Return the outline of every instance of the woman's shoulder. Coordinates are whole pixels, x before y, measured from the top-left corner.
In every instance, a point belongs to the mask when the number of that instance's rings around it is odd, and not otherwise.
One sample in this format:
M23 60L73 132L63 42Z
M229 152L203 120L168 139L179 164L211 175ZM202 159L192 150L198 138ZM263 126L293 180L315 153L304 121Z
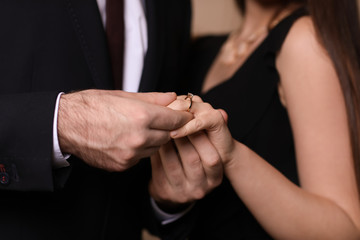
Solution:
M324 91L325 85L328 90L330 86L336 88L338 87L338 81L334 65L327 52L318 38L313 21L310 16L305 16L298 19L291 28L281 48L276 60L276 64L280 77L281 86L285 92L284 96L289 100L289 98L294 98L299 95L304 96L309 95L309 90L319 92Z
M321 39L318 39L314 24L310 16L305 16L298 19L291 28L281 48L277 57L276 64L280 74L283 72L290 71L291 69L302 72L302 75L316 72L320 73L322 71L334 68L332 62L326 50L321 43ZM302 81L306 81L306 79L302 79Z
M284 58L284 62L300 60L305 59L309 59L310 55L314 61L319 58L323 58L324 57L328 58L327 54L325 50L321 44L317 36L313 21L310 16L303 16L294 22L294 23L290 29L288 34L280 50L278 57L280 60Z

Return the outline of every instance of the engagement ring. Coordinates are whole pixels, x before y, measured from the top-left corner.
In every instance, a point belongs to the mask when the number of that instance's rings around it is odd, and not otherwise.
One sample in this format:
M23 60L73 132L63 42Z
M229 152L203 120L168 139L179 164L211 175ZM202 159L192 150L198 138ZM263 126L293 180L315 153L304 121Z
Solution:
M190 110L192 106L193 101L192 100L192 99L194 95L192 93L188 93L186 97L185 96L185 100L188 99L190 99L190 104L188 110Z

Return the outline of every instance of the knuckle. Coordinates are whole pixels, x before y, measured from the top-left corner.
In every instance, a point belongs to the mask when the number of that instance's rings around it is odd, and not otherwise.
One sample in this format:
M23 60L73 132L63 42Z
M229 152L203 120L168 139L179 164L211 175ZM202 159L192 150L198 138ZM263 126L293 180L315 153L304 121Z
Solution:
M205 164L209 167L212 168L216 168L220 166L221 164L221 159L219 155L214 153L212 154L204 160Z
M170 134L168 132L164 132L161 136L160 134L158 138L159 143L160 144L154 147L160 148L161 147L160 145L163 145L167 143L171 140Z
M157 185L155 186L157 194L159 195L159 197L165 201L171 201L171 196L172 196L171 192L172 192L170 188L169 190L169 186L165 184L166 185L159 186L161 185Z
M172 183L172 184L176 190L177 189L179 191L181 191L183 188L183 184L182 180L178 177L177 176L173 178Z
M225 120L224 120L223 116L219 110L215 110L214 113L214 117L216 117L216 119L217 119L223 123L224 123Z
M179 171L172 171L172 172L168 174L170 180L171 178L171 183L174 188L175 189L179 191L181 191L184 187L184 183L183 179L179 173Z
M220 173L215 177L211 178L208 182L208 185L210 189L212 189L218 186L222 183L223 178L223 174L221 173Z
M182 99L178 99L171 103L171 104L168 106L174 110L186 110L188 108L188 104L184 99L183 97Z
M212 110L214 111L209 111L205 116L206 119L209 119L209 129L213 129L212 130L220 128L220 127L224 122L224 120L221 114L218 110Z
M130 167L126 165L128 164L124 164L118 163L118 164L114 166L111 172L121 172L129 168Z
M201 119L197 118L193 121L196 121L194 123L196 130L200 130L203 126L203 121Z
M213 109L213 107L207 102L205 102L204 105L207 109Z
M188 126L185 125L185 126L179 129L178 128L179 135L185 136L189 135L190 130Z
M181 204L185 204L185 203L189 202L189 198L188 198L183 194L179 194L179 196L177 198L177 202Z
M213 186L216 187L220 185L222 183L223 179L223 174L220 174L217 179L216 177L213 183Z
M193 197L197 200L204 198L206 194L206 191L204 189L200 188L201 189L198 189L194 191L193 192Z
M208 117L210 117L215 120L217 121L218 119L218 113L217 115L218 111L213 109L211 110L209 110L208 113Z
M177 100L176 101L182 100L181 101L185 99L186 97L186 95L179 95L178 97L177 95Z
M146 143L146 136L145 138L144 134L136 134L136 135L132 137L130 141L130 146L131 144L132 148L137 149L145 145Z
M195 162L193 162L188 164L189 171L190 173L188 177L188 178L192 180L196 180L201 179L204 175L204 169L202 163L199 161Z
M200 161L201 161L199 156L197 152L193 151L188 151L187 154L186 159L185 157L186 162L187 162L192 165L197 166L195 165L199 165Z
M175 179L180 178L182 171L182 170L177 163L178 159L176 158L177 159L172 158L171 160L169 157L169 161L164 162L163 166L164 166L165 171L170 178L171 179Z
M193 97L193 101L199 102L203 102L203 101L198 95L194 95Z
M205 175L203 165L202 166L201 162L195 162L197 163L189 164L188 168L191 169L187 172L191 173L187 176L189 180L193 181L197 181L201 180L204 176Z
M131 166L129 166L130 164L126 161L119 161L118 158L115 162L115 159L112 163L108 164L107 169L108 167L107 171L112 172L121 172L129 168Z
M127 165L133 160L134 160L135 156L135 151L129 149L124 151L121 154L121 159L124 160L120 162L122 163L120 164Z
M201 175L199 174L203 173L203 167L201 163L201 160L195 160L197 161L193 161L189 163L189 167L193 173L196 173L196 175Z
M139 109L141 110L137 111L134 117L134 123L138 126L144 126L148 125L148 124L150 120L150 115L146 109Z

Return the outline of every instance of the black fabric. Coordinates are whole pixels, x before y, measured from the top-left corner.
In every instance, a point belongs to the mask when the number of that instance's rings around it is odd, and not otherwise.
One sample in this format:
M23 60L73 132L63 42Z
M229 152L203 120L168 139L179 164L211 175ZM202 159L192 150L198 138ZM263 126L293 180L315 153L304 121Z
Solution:
M148 159L143 160L139 165L123 173L110 173L89 167L76 157L70 157L71 168L52 170L52 128L56 97L58 93L94 88L101 89L113 89L113 84L107 42L96 0L13 0L0 2L0 140L0 164L4 164L12 179L8 185L0 183L0 203L2 207L0 221L0 239L8 240L107 239L140 239L140 229L146 225L151 226L154 219L149 204L149 197L147 191L147 182L151 173ZM146 57L140 87L141 91L177 91L189 37L190 1L164 0L146 0L149 47Z
M280 102L277 88L279 80L279 76L275 66L275 57L294 21L306 13L301 8L283 20L270 32L268 36L231 78L202 95L201 90L202 82L223 43L226 41L227 36L206 37L198 40L194 43L191 59L188 88L190 92L200 95L204 101L209 102L215 108L223 108L229 115L228 125L234 138L248 146L274 166L294 183L298 183L293 140L291 129L287 113ZM222 184L202 200L197 203L198 218L189 239L272 239L269 235L265 232L248 210L231 187L229 181L225 178Z
M123 74L124 48L124 40L125 42L124 34L125 30L124 11L124 0L106 0L106 32L112 68L113 77L115 89L122 89Z

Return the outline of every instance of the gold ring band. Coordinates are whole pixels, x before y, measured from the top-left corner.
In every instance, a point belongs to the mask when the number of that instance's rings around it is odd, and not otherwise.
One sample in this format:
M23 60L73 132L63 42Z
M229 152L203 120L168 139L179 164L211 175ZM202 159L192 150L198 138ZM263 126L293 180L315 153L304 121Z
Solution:
M190 104L188 110L190 110L192 106L193 102L192 98L193 98L194 95L192 93L188 93L186 97L185 96L185 100L188 99L190 99Z

